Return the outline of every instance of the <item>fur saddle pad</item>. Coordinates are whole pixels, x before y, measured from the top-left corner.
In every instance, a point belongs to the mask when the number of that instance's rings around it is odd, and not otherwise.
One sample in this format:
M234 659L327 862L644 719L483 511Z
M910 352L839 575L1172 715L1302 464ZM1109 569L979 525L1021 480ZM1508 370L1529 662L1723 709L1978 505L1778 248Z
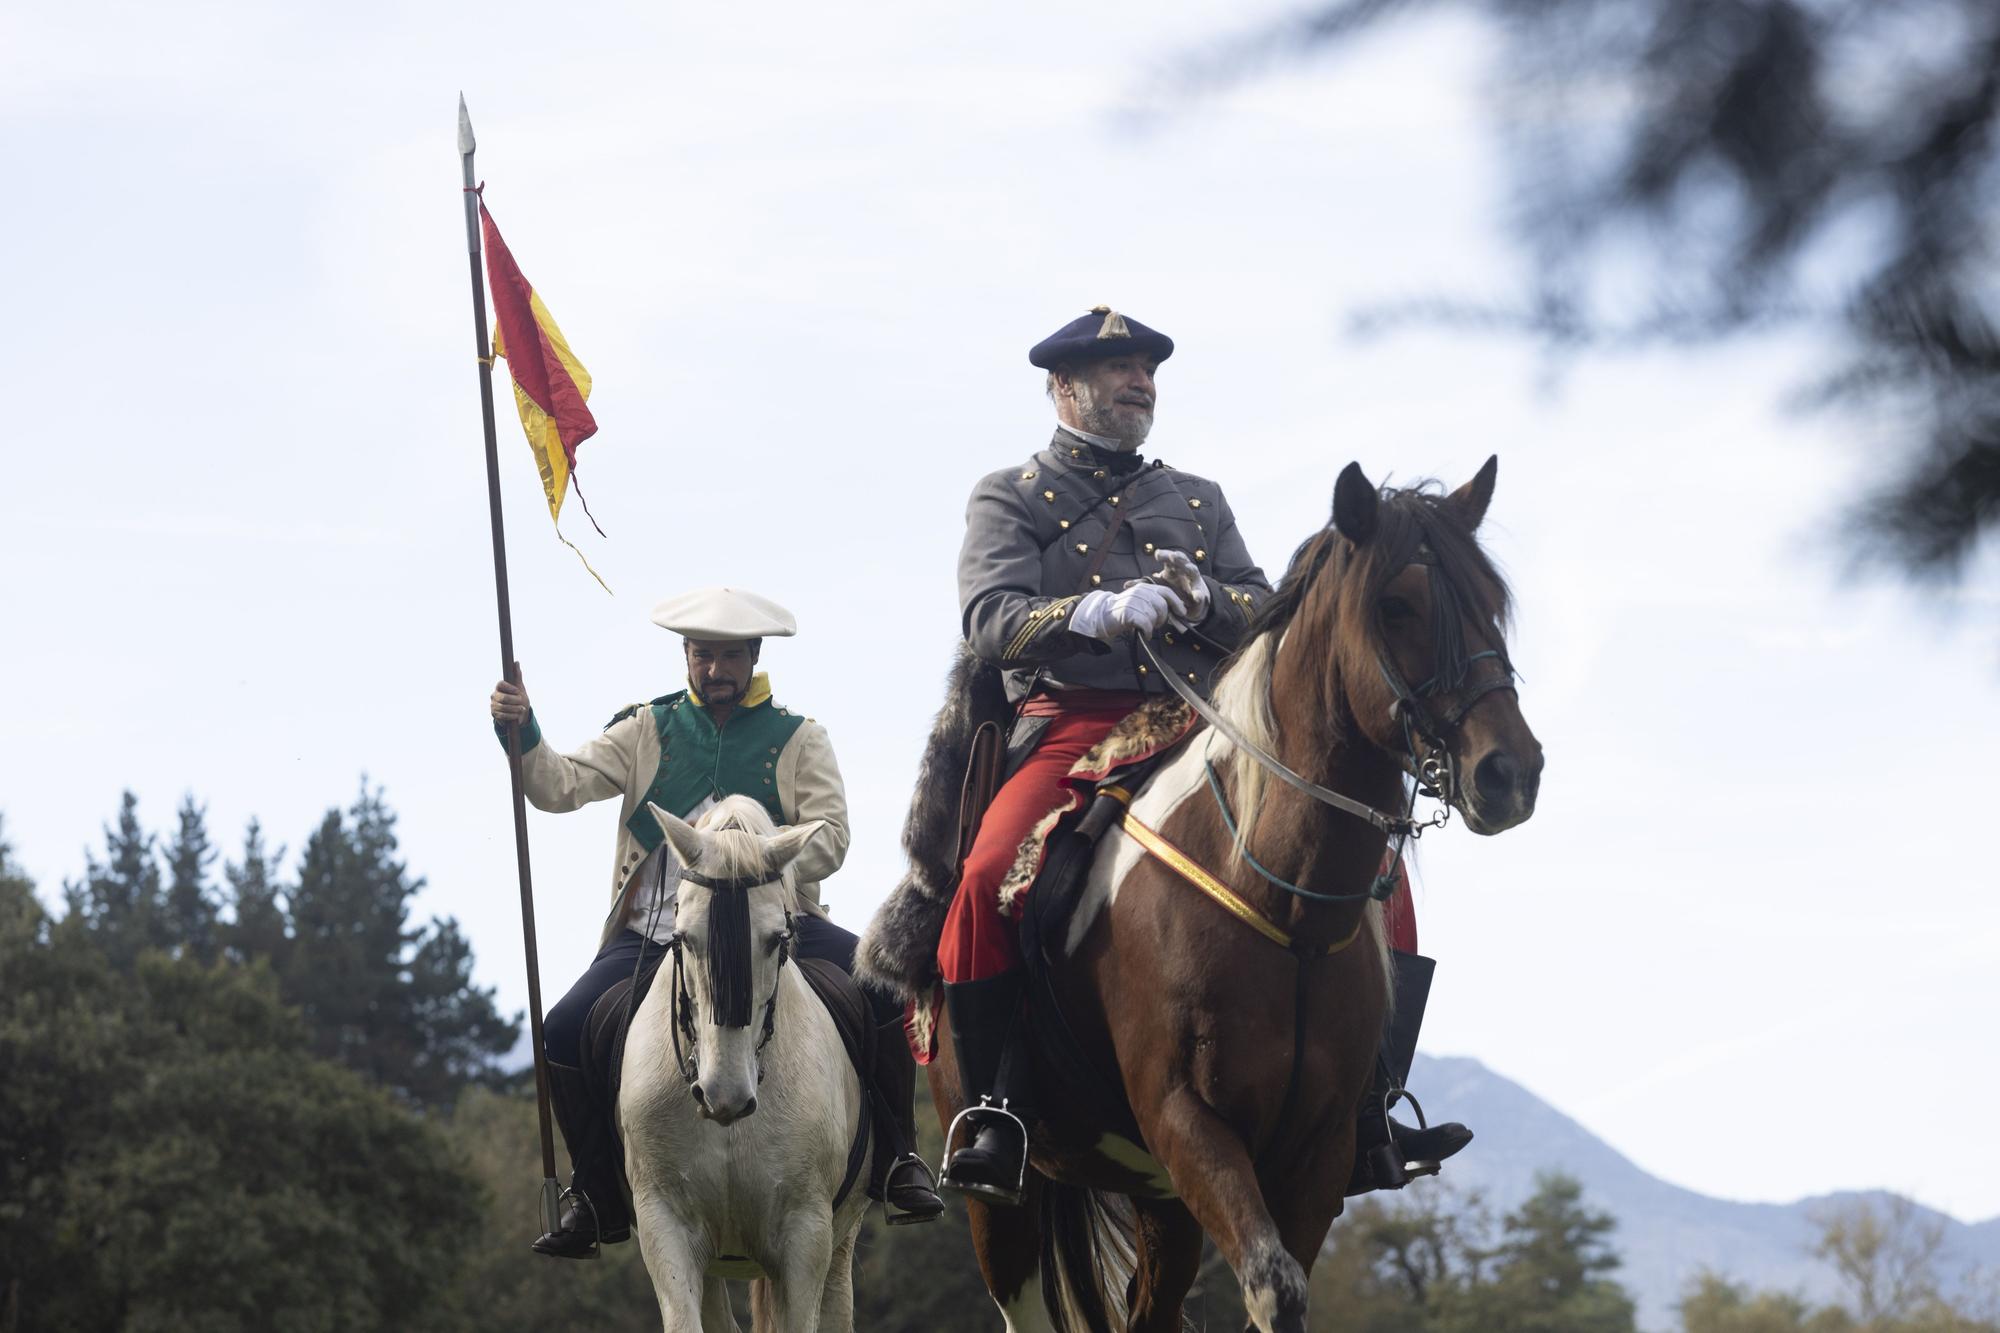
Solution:
M1022 902L1041 871L1049 837L1062 822L1084 806L1097 786L1116 777L1119 773L1152 758L1178 742L1193 728L1194 716L1191 709L1175 695L1150 700L1120 721L1107 736L1075 763L1062 783L1065 793L1062 803L1042 818L1025 837L1017 851L1015 863L998 888L1001 916L1018 921Z
M1109 734L1074 764L1063 782L1065 798L1030 830L1019 846L1014 863L999 888L999 911L1005 919L1021 921L1023 904L1042 871L1049 840L1062 823L1085 806L1098 786L1154 758L1191 733L1196 722L1192 710L1174 696L1148 700L1116 725ZM868 968L868 976L906 999L911 1047L919 1063L927 1063L934 1053L941 1000L936 955L950 896L935 913L925 913L927 933L892 956L889 943L913 932L910 924L924 906L914 873L893 893L870 926L857 953L857 970ZM881 969L892 960L900 964L894 977L883 977Z

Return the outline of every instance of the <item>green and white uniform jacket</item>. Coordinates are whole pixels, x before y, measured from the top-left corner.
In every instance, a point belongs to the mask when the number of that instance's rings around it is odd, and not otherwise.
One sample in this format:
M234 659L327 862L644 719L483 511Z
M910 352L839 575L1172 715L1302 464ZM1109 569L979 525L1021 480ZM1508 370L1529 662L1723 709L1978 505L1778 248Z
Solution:
M613 897L603 936L606 941L624 924L640 885L637 872L664 838L645 806L649 800L684 818L708 801L740 793L760 800L779 826L822 820L826 828L802 850L795 863L798 893L807 910L825 918L819 883L841 867L850 839L844 785L824 727L773 702L767 676L760 672L720 730L691 691L681 691L619 710L600 735L567 755L545 743L532 712L521 730L523 781L528 801L539 810L558 813L615 797L623 798L612 883Z

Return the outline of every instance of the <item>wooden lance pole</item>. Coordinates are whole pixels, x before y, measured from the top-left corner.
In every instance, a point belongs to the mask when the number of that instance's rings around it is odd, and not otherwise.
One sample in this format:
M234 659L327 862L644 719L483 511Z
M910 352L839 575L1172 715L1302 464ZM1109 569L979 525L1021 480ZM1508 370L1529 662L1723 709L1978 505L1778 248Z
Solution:
M458 109L458 144L463 170L464 204L471 280L502 669L504 679L519 685L521 676L514 656L497 453L493 389L477 189L474 167L476 143L462 93ZM556 1178L547 1063L543 1045L542 1005L518 725L509 724L506 735L529 998L529 1007L543 1173L541 1208L544 1231L554 1232L558 1224L559 1187Z

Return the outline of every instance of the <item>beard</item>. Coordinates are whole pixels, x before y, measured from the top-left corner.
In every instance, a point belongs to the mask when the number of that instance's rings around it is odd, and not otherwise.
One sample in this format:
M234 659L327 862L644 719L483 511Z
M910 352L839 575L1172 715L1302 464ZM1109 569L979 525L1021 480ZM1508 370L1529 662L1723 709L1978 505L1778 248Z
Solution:
M1117 403L1107 398L1100 398L1087 382L1080 378L1073 382L1073 391L1079 420L1084 431L1118 440L1125 451L1135 450L1143 444L1149 434L1153 419L1152 410Z

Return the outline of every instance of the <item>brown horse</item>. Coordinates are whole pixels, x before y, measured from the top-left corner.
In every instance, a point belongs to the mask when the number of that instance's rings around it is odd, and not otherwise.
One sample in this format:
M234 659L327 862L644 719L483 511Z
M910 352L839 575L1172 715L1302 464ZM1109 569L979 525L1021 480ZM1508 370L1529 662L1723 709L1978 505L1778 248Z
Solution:
M1306 1333L1308 1273L1342 1204L1355 1152L1357 1110L1369 1083L1390 992L1390 958L1374 889L1388 844L1419 777L1481 834L1499 833L1531 816L1543 757L1519 709L1503 639L1509 593L1473 536L1492 497L1497 459L1461 488L1376 489L1352 463L1338 477L1330 525L1305 542L1219 682L1213 704L1229 728L1289 771L1384 816L1375 822L1308 794L1210 725L1197 728L1133 796L1129 815L1227 886L1271 931L1232 918L1123 825L1103 838L1059 955L1053 989L1079 1044L1121 1087L1143 1142L1135 1145L1079 1109L1037 1057L1041 1095L1026 1196L1018 1209L968 1199L979 1264L1011 1333L1034 1329L1177 1330L1206 1232L1236 1274L1255 1327L1268 1333ZM960 1083L946 1030L928 1077L945 1124L961 1109Z

